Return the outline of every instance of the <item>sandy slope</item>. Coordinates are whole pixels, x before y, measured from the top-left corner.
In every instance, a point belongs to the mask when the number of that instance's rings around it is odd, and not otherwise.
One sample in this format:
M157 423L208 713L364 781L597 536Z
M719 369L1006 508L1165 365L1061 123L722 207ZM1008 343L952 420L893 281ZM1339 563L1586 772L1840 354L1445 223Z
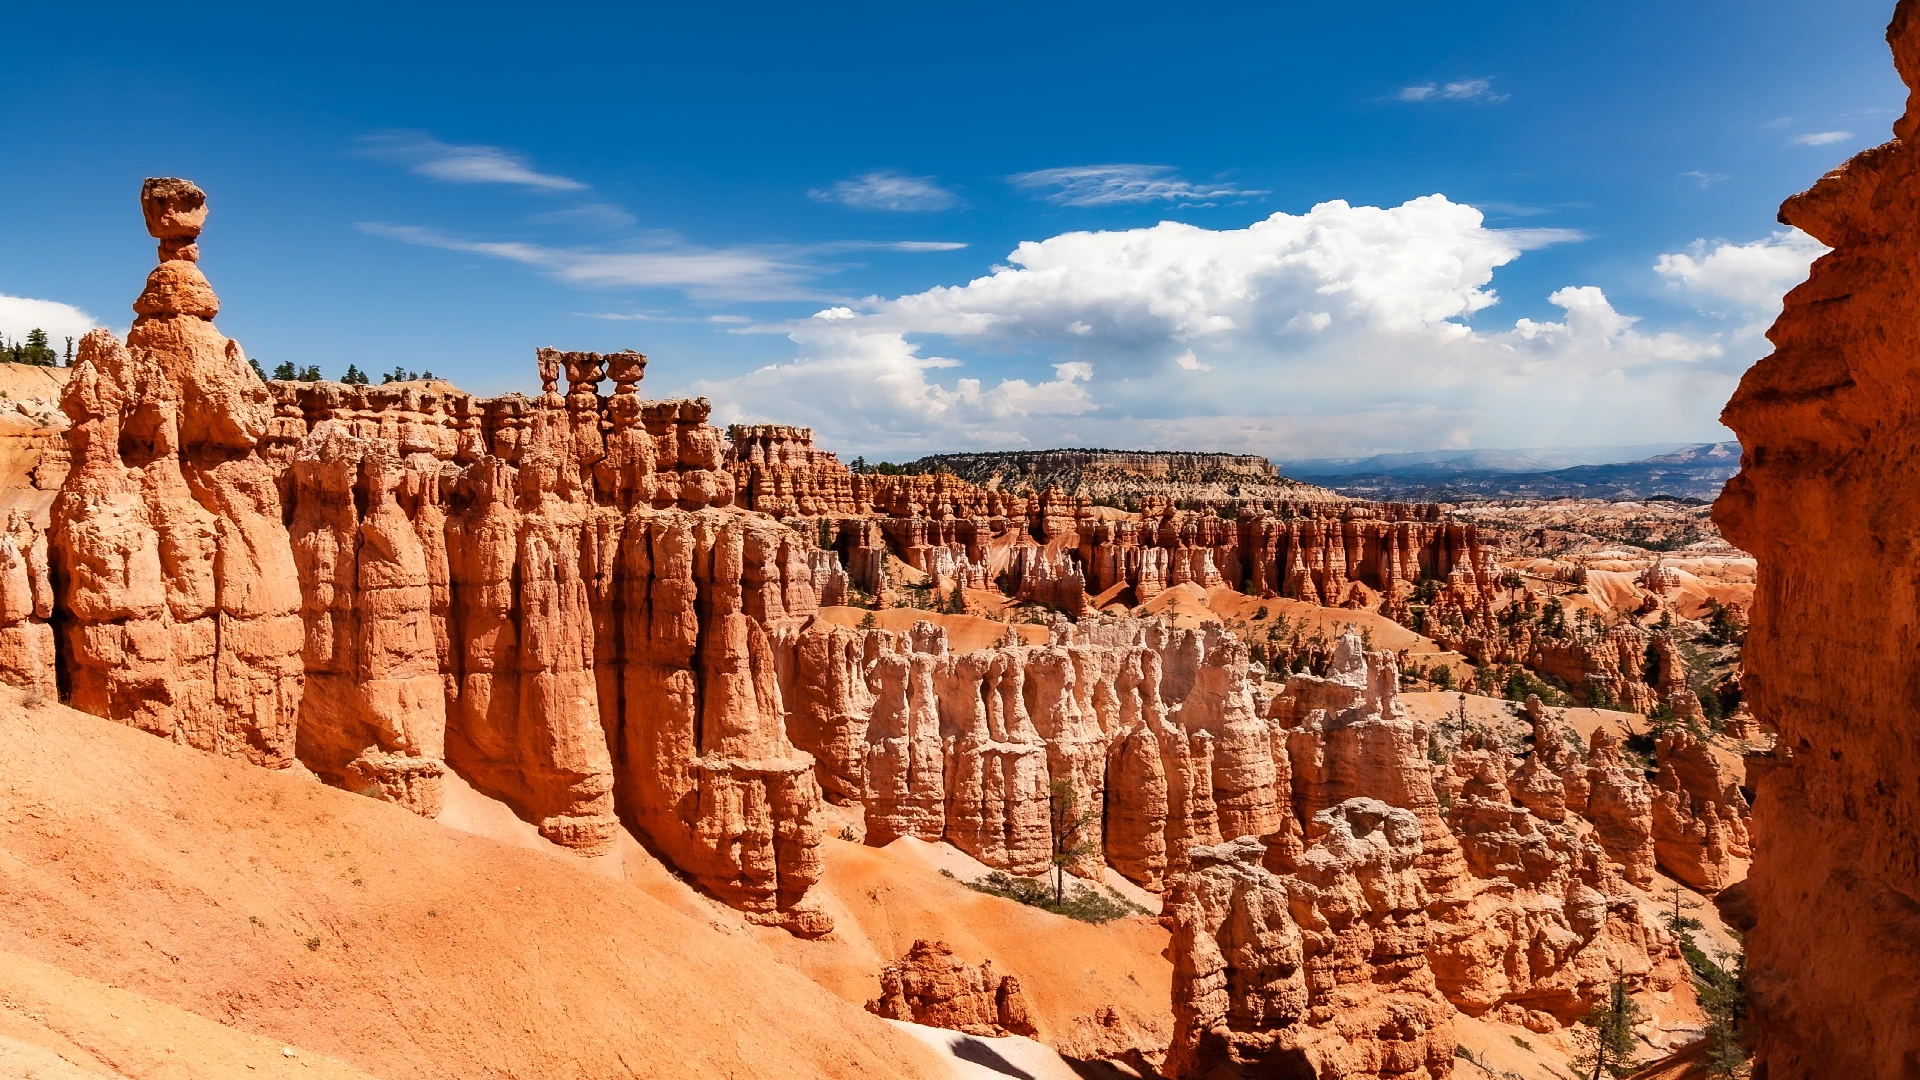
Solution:
M385 1077L946 1076L948 1069L917 1043L777 963L749 940L686 916L581 862L468 836L386 804L175 745L56 705L24 708L13 690L0 690L0 939L0 948L237 1028L333 1057Z
M877 997L880 965L904 955L917 938L945 940L964 962L992 961L996 970L1017 976L1044 1041L1071 1044L1080 1019L1108 1006L1171 1035L1171 964L1162 956L1169 934L1149 915L1092 925L973 891L938 872L953 848L907 839L877 849L829 838L822 844L827 870L821 891L823 903L836 918L837 930L828 941L805 942L779 932L759 931L758 938L775 955L852 1003Z
M369 1080L369 1075L339 1061L231 1028L147 997L75 976L54 966L11 953L0 953L0 1077L57 1080L127 1077L144 1080L219 1080L223 1078L300 1078L304 1080Z

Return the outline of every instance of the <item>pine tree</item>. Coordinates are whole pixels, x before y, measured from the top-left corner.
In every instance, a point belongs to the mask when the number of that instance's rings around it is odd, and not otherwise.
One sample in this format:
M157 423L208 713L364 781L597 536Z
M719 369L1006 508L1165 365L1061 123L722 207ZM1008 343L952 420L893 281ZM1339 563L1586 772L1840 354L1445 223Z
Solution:
M322 380L321 372L318 365L309 365L300 369L298 377L299 381L312 382L317 382Z
M252 370L263 382L267 380L267 374L258 360L252 357L248 357L248 362Z
M1581 1022L1587 1028L1574 1031L1583 1051L1572 1059L1571 1064L1576 1074L1588 1080L1601 1080L1605 1076L1623 1078L1635 1071L1638 1041L1634 1026L1644 1018L1643 1012L1633 1000L1625 981L1615 981L1610 987L1607 1001L1595 1006Z
M64 366L69 367L73 366L74 354L74 338L71 336L65 336L65 342L66 348Z
M340 380L343 384L352 385L365 385L369 383L368 377L358 369L356 365L350 364Z
M1083 836L1087 826L1097 818L1099 812L1078 813L1077 796L1067 780L1053 780L1049 786L1049 810L1053 852L1050 859L1055 880L1054 903L1057 909L1064 901L1066 868L1078 860L1088 849Z
M50 347L48 336L44 330L37 328L30 330L23 343L15 344L13 358L15 362L38 366L54 366L58 360L58 353Z
M292 381L297 378L296 367L290 362L281 362L274 370L272 377L276 380Z

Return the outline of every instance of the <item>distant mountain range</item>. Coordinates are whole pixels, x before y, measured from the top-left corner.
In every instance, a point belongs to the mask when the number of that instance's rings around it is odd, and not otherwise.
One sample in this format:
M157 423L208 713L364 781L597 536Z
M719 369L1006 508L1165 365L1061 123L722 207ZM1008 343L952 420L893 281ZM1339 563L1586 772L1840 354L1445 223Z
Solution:
M1674 442L1652 444L1514 449L1442 450L1380 454L1369 457L1300 459L1276 463L1283 474L1291 477L1361 475L1388 476L1436 476L1484 472L1546 472L1580 466L1634 462L1682 450L1692 444Z
M1443 451L1381 455L1362 459L1311 459L1280 463L1281 473L1296 480L1327 487L1348 496L1378 500L1454 502L1485 499L1588 498L1626 500L1666 497L1710 502L1739 469L1740 447L1736 441L1715 443L1515 450Z

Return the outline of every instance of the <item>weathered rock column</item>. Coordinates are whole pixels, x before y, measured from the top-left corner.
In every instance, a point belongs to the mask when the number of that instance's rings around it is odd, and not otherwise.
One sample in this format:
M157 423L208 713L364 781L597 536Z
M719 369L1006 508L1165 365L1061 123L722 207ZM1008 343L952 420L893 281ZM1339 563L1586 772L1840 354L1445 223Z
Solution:
M160 262L134 306L137 317L123 347L103 330L88 334L63 401L75 463L53 507L54 552L66 583L60 601L68 616L65 647L76 707L199 747L277 767L293 761L297 715L303 686L301 596L274 470L254 452L273 418L272 400L237 345L212 327L219 301L197 266L197 239L208 213L204 193L183 179L148 179L141 194L149 232L160 241Z

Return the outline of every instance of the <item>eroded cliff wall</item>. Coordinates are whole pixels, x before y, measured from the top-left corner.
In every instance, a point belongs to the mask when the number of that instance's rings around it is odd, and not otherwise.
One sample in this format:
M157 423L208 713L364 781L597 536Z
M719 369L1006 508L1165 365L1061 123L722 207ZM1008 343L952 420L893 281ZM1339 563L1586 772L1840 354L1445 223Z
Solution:
M1774 752L1749 766L1756 787L1749 882L1757 922L1748 939L1748 973L1761 1069L1770 1080L1839 1076L1907 1077L1920 1072L1920 693L1914 659L1920 652L1920 501L1913 495L1920 441L1920 321L1915 312L1920 280L1920 2L1901 0L1887 32L1897 70L1912 92L1890 142L1861 153L1782 206L1780 218L1833 248L1792 293L1768 335L1776 350L1748 371L1721 418L1743 442L1742 468L1714 507L1727 539L1757 556L1758 580L1745 656L1745 693L1756 719L1781 733Z
M198 747L281 768L298 760L328 781L434 815L448 765L534 822L549 839L588 854L606 849L622 819L704 888L755 917L814 934L832 925L806 898L820 872L813 760L790 744L766 627L815 609L810 537L731 507L735 487L705 401L647 402L637 395L645 357L540 350L541 395L480 399L425 382L380 387L261 381L236 345L212 328L219 302L196 264L206 197L186 180L149 180L142 204L162 258L135 307L138 317L124 344L104 329L87 335L63 398L73 465L51 511L51 568L29 526L0 539L0 665L49 655L36 681L66 680L74 706ZM59 626L59 663L44 646Z

